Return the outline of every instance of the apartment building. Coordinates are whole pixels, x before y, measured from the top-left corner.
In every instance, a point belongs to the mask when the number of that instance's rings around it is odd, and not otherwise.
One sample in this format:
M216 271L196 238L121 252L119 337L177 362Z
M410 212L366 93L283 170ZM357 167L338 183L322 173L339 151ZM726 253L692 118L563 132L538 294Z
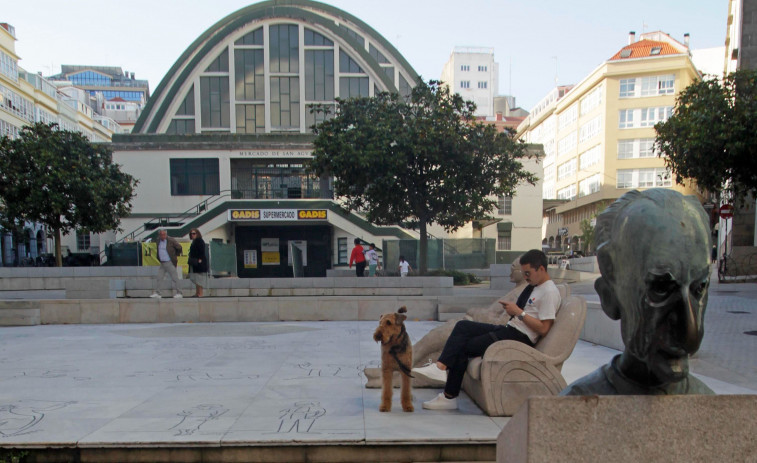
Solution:
M50 123L58 123L61 129L80 132L92 142L109 142L113 134L121 128L114 120L94 113L81 90L76 89L69 85L58 86L56 83L37 74L26 71L18 65L19 57L15 51L16 34L13 26L7 23L0 23L0 137L5 136L12 138L18 137L23 127L37 122ZM38 224L28 223L23 231L22 236L15 236L9 232L0 228L2 255L0 265L17 265L24 259L33 259L51 249L44 229ZM98 235L81 234L68 236L64 244L76 251L89 252L93 246L97 248Z
M440 80L448 85L453 93L458 93L467 101L473 101L477 108L474 115L484 117L495 117L494 99L498 94L498 87L499 73L498 64L494 60L494 49L481 47L455 47L443 69Z
M687 35L681 43L662 31L642 34L637 38L635 33L630 32L628 44L619 50L576 85L553 89L532 111L530 115L518 128L519 137L528 142L543 144L545 153L543 186L544 208L542 244L554 249L581 249L581 221L591 221L597 213L628 190L661 187L674 189L686 194L700 194L695 187L678 185L654 150L655 124L671 117L677 94L700 76L690 56Z

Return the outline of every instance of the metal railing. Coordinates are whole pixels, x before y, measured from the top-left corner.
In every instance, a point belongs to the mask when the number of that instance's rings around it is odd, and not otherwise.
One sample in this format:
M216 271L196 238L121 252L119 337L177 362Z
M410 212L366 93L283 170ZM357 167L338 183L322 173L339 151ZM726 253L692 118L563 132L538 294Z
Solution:
M177 228L183 225L183 221L190 218L196 218L209 210L210 206L225 198L231 198L231 190L222 190L218 194L210 196L180 214L173 216L156 217L146 222L139 227L124 235L120 238L109 244L115 244L130 241L135 241L147 234L151 233L158 228ZM106 246L99 254L100 262L104 262L106 254ZM172 221L174 223L180 223L180 225L171 225Z

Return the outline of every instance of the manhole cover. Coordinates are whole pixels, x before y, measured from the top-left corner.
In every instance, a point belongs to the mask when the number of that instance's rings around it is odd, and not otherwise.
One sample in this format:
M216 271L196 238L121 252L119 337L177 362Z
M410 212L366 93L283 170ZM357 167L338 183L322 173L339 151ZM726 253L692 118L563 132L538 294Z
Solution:
M736 310L732 311L727 311L728 313L737 314L748 314L751 312Z
M748 332L744 332L744 334L755 336L757 336L757 331L746 331Z
M183 337L247 337L266 336L318 330L319 328L283 324L257 325L235 324L228 325L208 324L200 325L181 325L131 329L114 331L114 333L121 335L140 338L155 338L166 337L170 338Z

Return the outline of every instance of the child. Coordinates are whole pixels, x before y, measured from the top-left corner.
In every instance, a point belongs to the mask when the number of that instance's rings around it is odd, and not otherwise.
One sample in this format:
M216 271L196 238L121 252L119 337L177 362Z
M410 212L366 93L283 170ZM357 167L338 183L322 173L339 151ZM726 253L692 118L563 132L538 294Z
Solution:
M398 267L399 268L401 277L406 277L409 271L413 271L409 263L405 260L404 256L400 256L400 259Z

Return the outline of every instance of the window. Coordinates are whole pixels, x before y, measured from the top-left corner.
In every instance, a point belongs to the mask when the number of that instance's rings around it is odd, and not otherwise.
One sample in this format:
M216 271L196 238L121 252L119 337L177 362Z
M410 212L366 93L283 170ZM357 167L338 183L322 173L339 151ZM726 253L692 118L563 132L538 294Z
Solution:
M596 136L600 133L601 123L601 116L597 116L592 119L586 123L581 126L579 132L579 141L584 142Z
M466 89L470 88L470 81L461 81L461 88Z
M355 97L369 97L369 81L368 77L340 77L340 98L345 99Z
M332 50L305 50L305 96L307 101L330 101L334 100L334 54Z
M558 166L557 171L557 180L559 181L572 176L575 175L576 169L576 159L574 158L569 161Z
M237 101L262 101L265 99L264 92L264 49L238 49L234 51L235 65L235 97Z
M348 246L346 237L337 238L337 249L338 247L337 263L345 265L348 264Z
M617 188L621 189L636 188L667 187L672 187L672 175L665 167L658 168L626 169L617 171Z
M620 95L619 93L620 98L624 98L631 97L635 96L635 87L636 79L634 78L632 79L621 79L620 82Z
M87 252L90 250L91 240L90 233L79 230L76 232L77 246L77 250L80 252Z
M620 79L620 90L619 94L620 98L628 98L645 97L674 94L675 74L667 74L669 75L649 76L636 78Z
M229 128L230 124L230 106L229 83L228 77L204 76L200 78L201 100L201 126L204 128Z
M655 157L656 153L654 149L654 138L644 138L642 139L626 139L618 141L618 159L624 159L647 158Z
M576 137L576 131L573 131L558 141L558 145L557 152L558 157L566 154L576 147L577 142Z
M270 109L271 125L273 129L295 129L300 127L300 112L299 108L300 98L298 77L271 77L270 80Z
M544 168L544 182L553 182L555 179L556 170L556 166L552 165L551 165Z
M460 70L463 71L470 71L470 66L468 65L461 65Z
M619 128L629 128L633 127L634 123L634 110L620 110L619 115Z
M581 100L580 105L580 113L582 116L586 114L601 104L602 89L601 86L591 91L588 95Z
M219 162L218 158L182 158L178 159L170 159L170 168L171 196L197 195L212 195L219 194L220 190L219 175Z
M299 27L296 25L283 25L273 25L269 27L269 65L271 73L299 73Z
M488 82L484 81L479 81L478 84L478 88L481 89L487 89L488 85Z
M497 245L497 251L506 251L512 249L511 236L511 230L498 230Z
M264 133L265 129L264 104L238 104L236 107L236 133Z
M577 119L578 115L577 105L574 104L565 111L561 113L558 119L558 128L562 129L574 122Z
M571 200L575 199L576 195L576 186L577 185L573 184L557 191L557 199L564 199Z
M600 191L600 174L596 174L583 180L579 183L579 187L578 196L581 197L589 195Z
M512 196L499 196L498 201L498 215L512 215Z
M597 145L582 153L579 158L579 166L581 170L585 170L590 167L599 163L602 155L602 150L601 145Z
M481 72L486 72L488 68L484 65L479 65L478 67L478 71Z

